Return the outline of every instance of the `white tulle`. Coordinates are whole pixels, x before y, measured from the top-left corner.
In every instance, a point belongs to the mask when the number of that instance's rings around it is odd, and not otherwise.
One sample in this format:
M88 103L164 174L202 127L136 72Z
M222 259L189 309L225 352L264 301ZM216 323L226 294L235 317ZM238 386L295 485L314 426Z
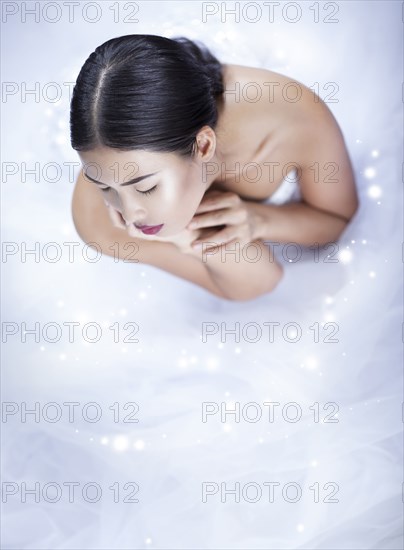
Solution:
M271 196L263 202L267 204L273 204L277 205L282 204L293 201L299 201L301 198L301 193L300 188L298 183L298 179L297 170L293 169L287 174L279 186Z
M306 250L296 262L292 250L275 249L285 274L275 292L244 303L221 300L201 288L151 266L120 262L105 256L93 264L78 257L73 261L19 263L10 258L4 269L3 321L25 322L30 329L36 323L95 322L104 328L101 340L94 345L83 340L80 329L76 341L70 344L65 331L59 343L9 337L3 356L3 401L43 406L47 403L79 402L74 422L70 423L65 413L58 423L11 415L3 425L3 482L35 484L97 482L104 492L98 503L86 502L80 495L70 504L65 491L59 503L22 501L17 493L3 504L3 548L60 549L131 549L138 548L183 549L398 549L403 547L402 498L402 359L401 354L402 254L401 107L398 44L400 33L400 3L340 3L340 26L300 24L263 27L217 21L203 27L186 25L176 2L164 13L144 7L144 19L133 31L121 24L111 28L101 21L90 41L88 32L77 33L72 49L76 59L66 56L61 70L59 55L52 62L61 79L75 73L95 46L113 36L135 32L191 36L205 41L222 60L277 70L311 85L315 80L339 82L341 103L329 104L341 125L356 175L361 206L337 244L315 256L316 250ZM4 192L4 240L19 242L80 242L71 220L70 203L73 184L65 180L54 186L47 183L9 185ZM31 142L5 144L9 160L30 153L28 159L78 161L74 152L54 136L61 134L59 120L68 120L68 102L53 106L45 134ZM263 489L258 502L234 501L230 494L224 503L217 493L202 503L202 483L244 487L248 482ZM263 414L259 421L221 422L218 413L202 423L202 402L240 406L245 417L260 409ZM139 484L138 503L114 502L110 485L120 483L121 498L131 492L122 488L127 481ZM121 416L131 413L122 406L133 401L139 405L138 423L114 422L110 407L119 402ZM297 423L284 420L277 411L291 401L298 404L303 415ZM302 497L295 504L280 497L280 488L289 483L300 484ZM81 416L84 404L96 401L103 412L99 422L90 423ZM301 339L293 343L280 337L288 322L302 327ZM123 342L125 322L137 323L139 343ZM314 422L314 409L319 406L320 421L334 410L337 403L337 422ZM233 329L240 323L240 342L230 335L221 343L221 328ZM49 24L37 38L43 52L51 39ZM265 491L268 482L280 483L271 504ZM44 114L31 108L29 123L34 128ZM278 402L274 422L269 422L267 402ZM116 344L109 326L118 323L122 332ZM337 503L322 501L338 485ZM71 32L65 25L54 39L64 41ZM314 502L312 486L319 483L321 502ZM269 322L278 322L271 342L267 331ZM336 342L323 341L337 325ZM219 331L203 339L203 327ZM8 77L20 69L6 65ZM282 49L285 57L283 66L276 53ZM10 211L18 203L18 220ZM55 79L42 68L44 78ZM320 341L314 339L316 322Z

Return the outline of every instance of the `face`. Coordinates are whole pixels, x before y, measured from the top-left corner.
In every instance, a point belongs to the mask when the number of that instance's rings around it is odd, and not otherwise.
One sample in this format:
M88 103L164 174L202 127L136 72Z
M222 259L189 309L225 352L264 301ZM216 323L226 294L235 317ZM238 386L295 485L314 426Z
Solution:
M203 170L203 162L212 161L216 158L214 133L211 129L207 136L199 133L197 154L192 159L185 159L174 153L159 153L140 150L125 151L104 147L97 148L86 152L79 152L85 175L90 182L98 188L105 201L120 214L127 226L128 232L133 236L143 236L143 232L135 226L153 226L149 231L162 237L174 235L183 230L192 218L213 178L208 179ZM138 179L133 183L129 182Z

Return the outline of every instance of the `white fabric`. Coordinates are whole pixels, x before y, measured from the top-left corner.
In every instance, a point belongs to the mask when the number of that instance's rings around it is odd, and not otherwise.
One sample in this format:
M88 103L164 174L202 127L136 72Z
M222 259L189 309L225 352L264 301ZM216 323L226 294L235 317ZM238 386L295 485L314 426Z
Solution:
M287 174L283 180L280 185L272 195L267 199L261 202L268 204L272 204L276 205L283 204L287 202L295 201L299 201L301 198L301 193L298 181L297 170L293 169Z
M92 263L79 255L70 263L63 242L80 242L72 223L70 206L73 183L66 174L55 184L42 177L22 183L19 172L2 185L3 240L33 246L56 242L64 253L60 262L21 260L17 253L3 264L3 321L27 322L27 329L57 321L64 330L58 343L10 335L2 353L3 401L26 402L28 408L49 403L80 402L74 422L69 422L65 411L60 422L21 420L17 413L2 424L3 482L40 482L80 482L79 496L70 504L64 491L61 502L35 502L30 495L24 504L17 494L3 504L3 547L42 549L129 549L138 548L183 549L398 549L403 547L402 498L402 281L401 84L401 5L388 2L339 2L339 24L324 23L325 11L316 25L309 3L301 3L303 14L299 22L234 22L234 15L223 25L219 15L202 24L200 2L187 3L188 20L183 19L183 3L140 3L137 25L112 24L109 8L95 26L76 22L72 41L72 24L21 24L5 25L4 43L8 43L9 55L4 61L3 80L14 82L70 82L90 52L105 40L131 32L189 36L204 40L223 61L269 68L293 76L308 85L318 82L324 97L331 92L326 83L338 83L338 102L328 103L341 126L354 164L361 207L339 240L338 249L328 248L317 261L310 250L293 263L293 249L276 249L285 274L275 292L247 302L227 302L190 283L151 266L115 261L109 256ZM55 103L20 102L13 95L4 111L4 159L39 163L79 161L68 142L68 100ZM264 413L260 421L221 422L217 415L201 421L202 402L257 403ZM218 494L202 503L202 482L260 484L263 497L257 502L221 502ZM122 407L128 402L139 403L138 423L114 422L110 407L119 402L122 416L133 412ZM92 504L81 498L81 487L92 480L103 488L102 500ZM302 487L302 499L294 504L281 498L279 488L292 481ZM303 419L293 424L278 415L280 408L291 401L300 405ZM81 328L90 321L103 327L102 338L95 344L84 341ZM102 418L93 424L82 419L83 405L96 401L102 409ZM325 404L338 403L338 424L312 421L317 402L321 419L334 411ZM288 342L280 336L288 323L297 323L302 332L299 342ZM238 343L231 334L221 343L220 326L232 329L237 322L246 331ZM80 322L75 343L70 343L63 322ZM280 482L274 503L268 503L264 482ZM201 341L202 323L216 323L219 333ZM125 482L139 483L138 503L122 503L132 490ZM274 422L268 422L266 401L279 402ZM137 343L123 341L132 335L125 322L138 323ZM337 503L323 502L334 490L325 483L338 483ZM338 323L337 342L325 342L333 327L322 323ZM121 483L121 501L115 503L110 485ZM268 322L277 322L274 342L268 341ZM320 486L320 503L313 500L315 482ZM120 327L118 342L114 342L113 323ZM263 331L254 343L254 325ZM30 46L30 63L26 60L24 44Z

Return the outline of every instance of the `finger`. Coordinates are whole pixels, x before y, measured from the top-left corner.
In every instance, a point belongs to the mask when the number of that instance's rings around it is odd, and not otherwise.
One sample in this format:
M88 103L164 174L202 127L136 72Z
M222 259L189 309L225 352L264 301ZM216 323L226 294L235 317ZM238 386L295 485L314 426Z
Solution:
M244 220L245 214L241 209L229 208L225 208L220 210L216 210L211 212L198 214L194 216L187 226L190 229L197 229L210 227L220 225L236 225L242 223Z
M108 210L110 218L114 226L122 229L126 229L127 227L125 222L122 217L120 213L113 208L113 207L109 205Z
M230 208L239 205L241 199L237 194L233 193L221 193L217 195L213 195L205 196L204 197L195 212L195 213L199 213L208 212L224 208Z
M206 249L214 248L222 245L231 243L232 241L237 239L237 236L227 228L224 230L220 231L213 235L206 238L200 238L196 240L192 243L192 248L201 248L203 244Z

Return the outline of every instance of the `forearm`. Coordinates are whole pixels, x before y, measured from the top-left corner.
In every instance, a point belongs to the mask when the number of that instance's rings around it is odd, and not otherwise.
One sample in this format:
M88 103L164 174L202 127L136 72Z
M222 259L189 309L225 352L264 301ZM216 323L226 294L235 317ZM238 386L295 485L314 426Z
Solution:
M281 243L295 243L304 246L310 246L316 243L323 245L328 243L337 241L342 232L348 224L348 220L337 215L328 213L309 206L303 202L291 203L279 205L264 204L249 202L254 217L256 230L256 238Z
M243 246L238 241L209 250L206 243L202 246L201 260L206 267L213 281L222 292L225 298L235 300L248 300L269 292L276 286L283 276L283 269L275 260L269 247L257 239Z

